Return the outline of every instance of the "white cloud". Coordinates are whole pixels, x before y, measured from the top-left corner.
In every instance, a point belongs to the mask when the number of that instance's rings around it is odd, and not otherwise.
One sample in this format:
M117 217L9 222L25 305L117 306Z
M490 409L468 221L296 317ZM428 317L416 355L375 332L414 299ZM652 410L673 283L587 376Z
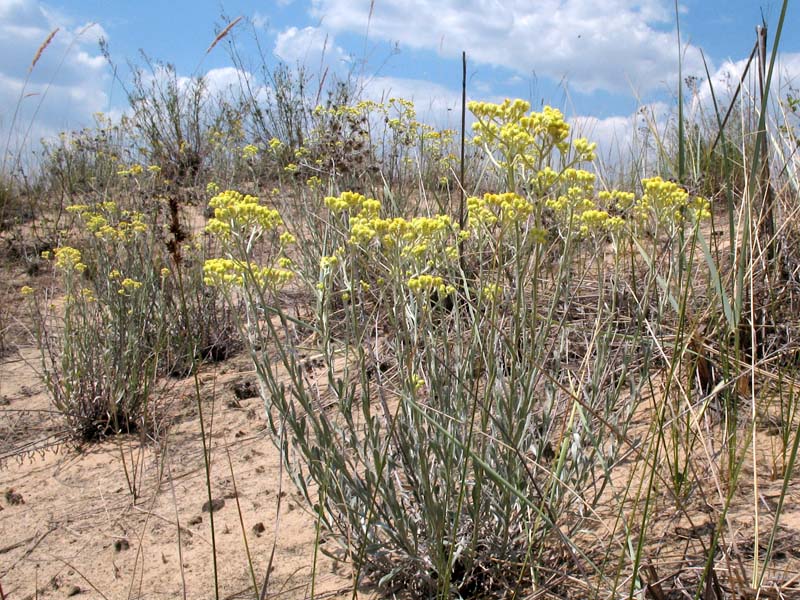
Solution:
M264 14L257 10L251 18L252 23L255 28L260 29L265 28L269 24L270 20L268 16Z
M736 61L726 61L710 76L719 109L724 114L747 64L747 58ZM784 53L778 55L776 62L771 85L773 97L783 98L789 87L796 89L800 86L800 53ZM697 93L692 103L691 108L693 112L704 112L710 115L713 108L713 101L711 91L707 79L704 78L697 83ZM742 88L745 100L750 101L756 97L757 83L757 65L754 59L749 69Z
M284 62L293 66L299 64L313 70L318 68L321 73L327 64L335 66L339 63L347 60L345 52L335 44L334 38L321 28L311 26L302 28L290 27L277 35L273 53Z
M249 94L253 94L253 99L261 103L269 102L272 96L271 90L258 82L252 73L232 67L223 67L209 70L204 76L206 93L212 98L221 97L231 100L244 94L246 98ZM184 90L189 79L185 77L181 77L181 85Z
M269 89L257 81L256 77L250 72L233 67L212 68L202 75L203 81L203 93L206 100L224 99L233 102L242 97L249 99L252 93L252 99L262 103L268 102L272 95ZM196 78L183 75L175 72L172 68L159 65L151 71L141 71L141 81L144 89L148 91L148 96L161 97L165 90L171 89L171 85L177 85L178 92L184 97L190 97L196 90ZM127 106L123 112L130 115L132 110ZM211 107L216 107L213 101Z
M590 116L577 116L570 119L576 133L598 143L598 157L607 165L622 165L634 158L638 160L644 172L654 172L656 167L648 171L648 162L656 158L656 140L671 144L670 128L674 134L677 121L677 107L660 101L644 105L634 114L598 118ZM771 140L777 149L784 141L778 128L784 124L786 117L780 103L785 101L790 88L796 90L800 85L800 53L778 54L772 81L771 101L768 111L773 133ZM717 126L712 97L707 78L703 77L696 81L694 95L686 97L685 115L688 121L699 125L701 131L714 132ZM726 113L748 60L742 59L735 61L726 61L710 76L721 118ZM757 64L753 62L743 84L738 101L752 107L759 102L757 94ZM784 160L794 160L793 156Z
M642 124L638 114L623 116L614 116L603 118L588 116L579 116L568 119L577 137L584 137L598 144L598 156L604 161L614 158L619 154L625 155L633 149L635 139L632 133Z
M0 68L0 147L4 151L7 145L10 156L24 154L44 137L51 137L63 130L91 123L92 114L108 109L108 98L106 92L110 79L104 60L97 47L97 40L106 34L100 26L91 24L75 26L70 21L35 0L0 0L0 56L4 56ZM43 42L56 28L60 28L42 53L34 68L30 70L35 55Z
M212 95L234 91L239 91L242 86L248 81L252 80L251 74L232 67L223 67L209 70L204 76L207 89Z
M627 115L615 115L603 118L584 115L575 116L568 119L576 137L584 137L597 144L597 157L602 170L638 163L644 172L648 172L647 161L651 160L656 139L665 140L672 114L668 104L657 102L643 105L634 113Z
M370 37L399 43L412 48L432 50L453 58L465 50L471 60L485 64L504 67L525 75L532 71L556 79L566 78L574 89L588 93L598 90L627 93L633 90L643 93L674 83L677 78L677 46L673 23L672 4L666 0L540 0L534 3L527 0L388 0L373 3L369 0L312 0L312 16L321 19L328 31L368 32ZM701 74L703 69L699 49L688 44L684 49L684 74Z

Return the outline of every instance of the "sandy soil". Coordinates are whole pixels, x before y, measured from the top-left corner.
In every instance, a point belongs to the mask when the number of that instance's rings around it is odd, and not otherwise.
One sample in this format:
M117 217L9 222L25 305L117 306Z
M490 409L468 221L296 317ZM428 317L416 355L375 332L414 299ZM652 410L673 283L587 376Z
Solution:
M191 380L174 384L171 390L173 422L159 443L142 443L138 437L130 436L80 448L58 443L59 420L49 410L48 396L32 365L37 353L32 347L0 363L0 396L4 405L0 420L0 584L6 598L214 598L214 585L210 523L198 412ZM235 359L201 374L204 419L211 434L211 479L220 598L255 598L245 543L246 538L258 587L263 583L274 544L274 556L268 589L269 597L298 598L311 596L310 581L315 580L314 597L330 597L351 588L347 570L321 554L314 556L315 524L288 478L282 475L277 451L264 432L263 405L257 397L237 399L231 387L254 379L244 359ZM130 492L135 471L136 497Z

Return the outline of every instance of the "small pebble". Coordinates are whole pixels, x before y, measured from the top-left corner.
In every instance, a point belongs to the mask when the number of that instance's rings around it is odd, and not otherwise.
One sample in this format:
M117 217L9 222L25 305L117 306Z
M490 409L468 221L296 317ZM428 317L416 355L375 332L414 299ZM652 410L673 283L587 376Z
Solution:
M202 507L202 512L215 512L223 508L225 504L225 500L222 498L218 498L210 501L205 502Z
M22 495L16 492L12 489L8 489L5 493L5 498L9 505L20 505L25 503Z

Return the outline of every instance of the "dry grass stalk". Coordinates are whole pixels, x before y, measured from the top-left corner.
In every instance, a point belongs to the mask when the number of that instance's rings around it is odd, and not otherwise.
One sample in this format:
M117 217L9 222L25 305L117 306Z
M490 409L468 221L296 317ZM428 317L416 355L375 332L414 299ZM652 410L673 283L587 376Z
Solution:
M210 52L218 43L220 41L225 38L234 27L241 21L243 17L239 16L228 24L217 36L208 48L206 54L210 53Z
M33 70L45 49L48 47L52 40L59 31L61 27L57 27L57 28L53 30L39 47L36 52L31 64L28 70L29 74Z

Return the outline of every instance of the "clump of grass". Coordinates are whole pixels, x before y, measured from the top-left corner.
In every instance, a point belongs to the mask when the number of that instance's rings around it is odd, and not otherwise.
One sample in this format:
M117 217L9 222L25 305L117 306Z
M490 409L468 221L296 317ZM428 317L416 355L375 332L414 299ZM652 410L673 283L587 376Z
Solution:
M81 130L62 134L55 140L43 140L41 158L42 186L46 195L62 199L62 203L79 202L80 197L87 194L101 195L120 184L117 174L125 165L135 163L130 145L131 134L129 121L124 119L117 123L102 113L94 114L94 125Z
M4 176L0 178L0 231L7 231L15 226L28 222L34 218L35 214L30 204L11 179L12 178Z
M133 113L129 121L140 144L144 158L148 164L160 167L165 181L170 182L171 186L190 192L207 170L211 170L212 155L216 152L218 158L229 158L229 146L223 146L224 142L241 139L243 128L241 110L236 104L221 97L212 97L202 76L194 77L185 86L180 80L173 64L156 63L145 57L146 68L135 67L132 87L127 94Z

